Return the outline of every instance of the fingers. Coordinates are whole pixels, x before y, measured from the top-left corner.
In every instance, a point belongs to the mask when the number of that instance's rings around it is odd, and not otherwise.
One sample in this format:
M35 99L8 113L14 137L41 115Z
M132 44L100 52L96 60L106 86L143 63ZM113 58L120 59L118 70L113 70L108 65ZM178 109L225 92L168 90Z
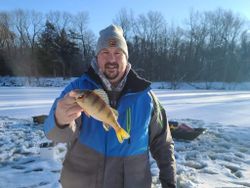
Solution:
M69 105L67 109L65 109L65 113L69 116L74 115L72 114L76 114L80 112L80 113L84 110L76 103L74 104L70 106Z
M81 90L73 90L71 91L67 94L64 96L64 103L66 104L70 104L68 105L73 104L75 103L75 99L81 96L82 96L82 94Z
M81 108L76 104L72 105L58 105L55 111L55 117L58 124L62 125L71 123L73 121L77 118L81 116L82 108Z
M73 120L72 121L76 119L81 116L81 112L77 112L79 113L75 113L69 116L69 119ZM71 121L70 120L70 122L71 122Z
M58 100L56 109L55 113L55 117L57 121L57 123L62 125L71 123L74 120L80 116L83 109L76 103L75 99L78 94L79 96L79 91L76 91L74 90L65 95L62 99Z
M73 97L77 95L76 94L72 92L69 92L69 93L65 95L63 99L61 100L64 104L71 105L75 103L75 98L77 97Z

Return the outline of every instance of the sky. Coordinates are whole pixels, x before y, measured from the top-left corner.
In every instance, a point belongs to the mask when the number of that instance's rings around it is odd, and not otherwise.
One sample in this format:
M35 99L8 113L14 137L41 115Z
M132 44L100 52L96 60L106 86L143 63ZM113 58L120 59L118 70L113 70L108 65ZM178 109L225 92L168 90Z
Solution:
M140 14L145 14L151 10L161 12L163 16L164 16L168 23L174 23L178 25L183 23L185 19L187 19L189 14L191 10L206 11L214 10L218 8L222 8L227 10L231 10L235 13L239 14L248 20L250 20L250 13L249 9L250 5L250 0L118 0L110 0L106 1L100 0L0 0L0 11L5 11L19 9L40 11L46 13L51 10L55 11L56 10L69 12L74 14L75 13L82 11L88 12L89 16L89 27L94 33L98 33L102 29L111 24L118 13L122 8L126 8L128 11L132 10L136 16Z

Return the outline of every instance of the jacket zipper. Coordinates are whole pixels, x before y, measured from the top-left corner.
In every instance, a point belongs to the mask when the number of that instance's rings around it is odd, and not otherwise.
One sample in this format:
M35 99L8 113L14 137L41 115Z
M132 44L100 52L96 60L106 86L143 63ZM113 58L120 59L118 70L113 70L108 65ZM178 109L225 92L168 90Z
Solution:
M131 108L129 107L126 111L126 129L129 135L130 135L131 129ZM129 137L128 142L129 145L131 141Z

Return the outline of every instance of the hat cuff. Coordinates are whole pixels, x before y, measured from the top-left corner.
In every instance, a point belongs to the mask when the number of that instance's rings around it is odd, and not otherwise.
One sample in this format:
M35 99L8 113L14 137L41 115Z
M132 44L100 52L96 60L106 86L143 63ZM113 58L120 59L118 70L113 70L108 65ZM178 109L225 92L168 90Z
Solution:
M116 44L116 45L112 47L114 47L121 49L126 56L127 60L128 58L128 50L126 42L122 40L121 39L116 37L113 37L111 38L115 38L117 43ZM95 55L97 56L98 54L102 49L111 47L106 41L103 41L99 40L95 51Z

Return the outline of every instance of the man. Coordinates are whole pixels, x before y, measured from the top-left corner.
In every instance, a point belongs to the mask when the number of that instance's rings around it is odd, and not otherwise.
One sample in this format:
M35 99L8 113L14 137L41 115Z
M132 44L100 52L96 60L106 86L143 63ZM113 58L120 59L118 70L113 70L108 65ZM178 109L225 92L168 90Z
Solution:
M47 137L56 142L66 142L70 144L64 162L60 181L64 188L151 188L151 177L149 159L149 150L157 162L160 172L159 177L163 188L172 187L176 187L176 182L175 178L176 172L174 152L174 146L166 117L165 111L151 90L149 82L139 77L133 70L128 62L128 50L126 42L123 36L123 31L119 26L111 25L101 31L97 44L96 51L96 57L92 62L89 70L66 87L59 98L57 98L51 109L49 116L45 123L45 132ZM108 96L110 102L110 106L116 109L119 113L118 120L119 124L129 133L130 137L120 144L117 139L113 128L108 131L103 129L101 122L85 114L83 110L75 101L79 89L86 90L104 89Z

